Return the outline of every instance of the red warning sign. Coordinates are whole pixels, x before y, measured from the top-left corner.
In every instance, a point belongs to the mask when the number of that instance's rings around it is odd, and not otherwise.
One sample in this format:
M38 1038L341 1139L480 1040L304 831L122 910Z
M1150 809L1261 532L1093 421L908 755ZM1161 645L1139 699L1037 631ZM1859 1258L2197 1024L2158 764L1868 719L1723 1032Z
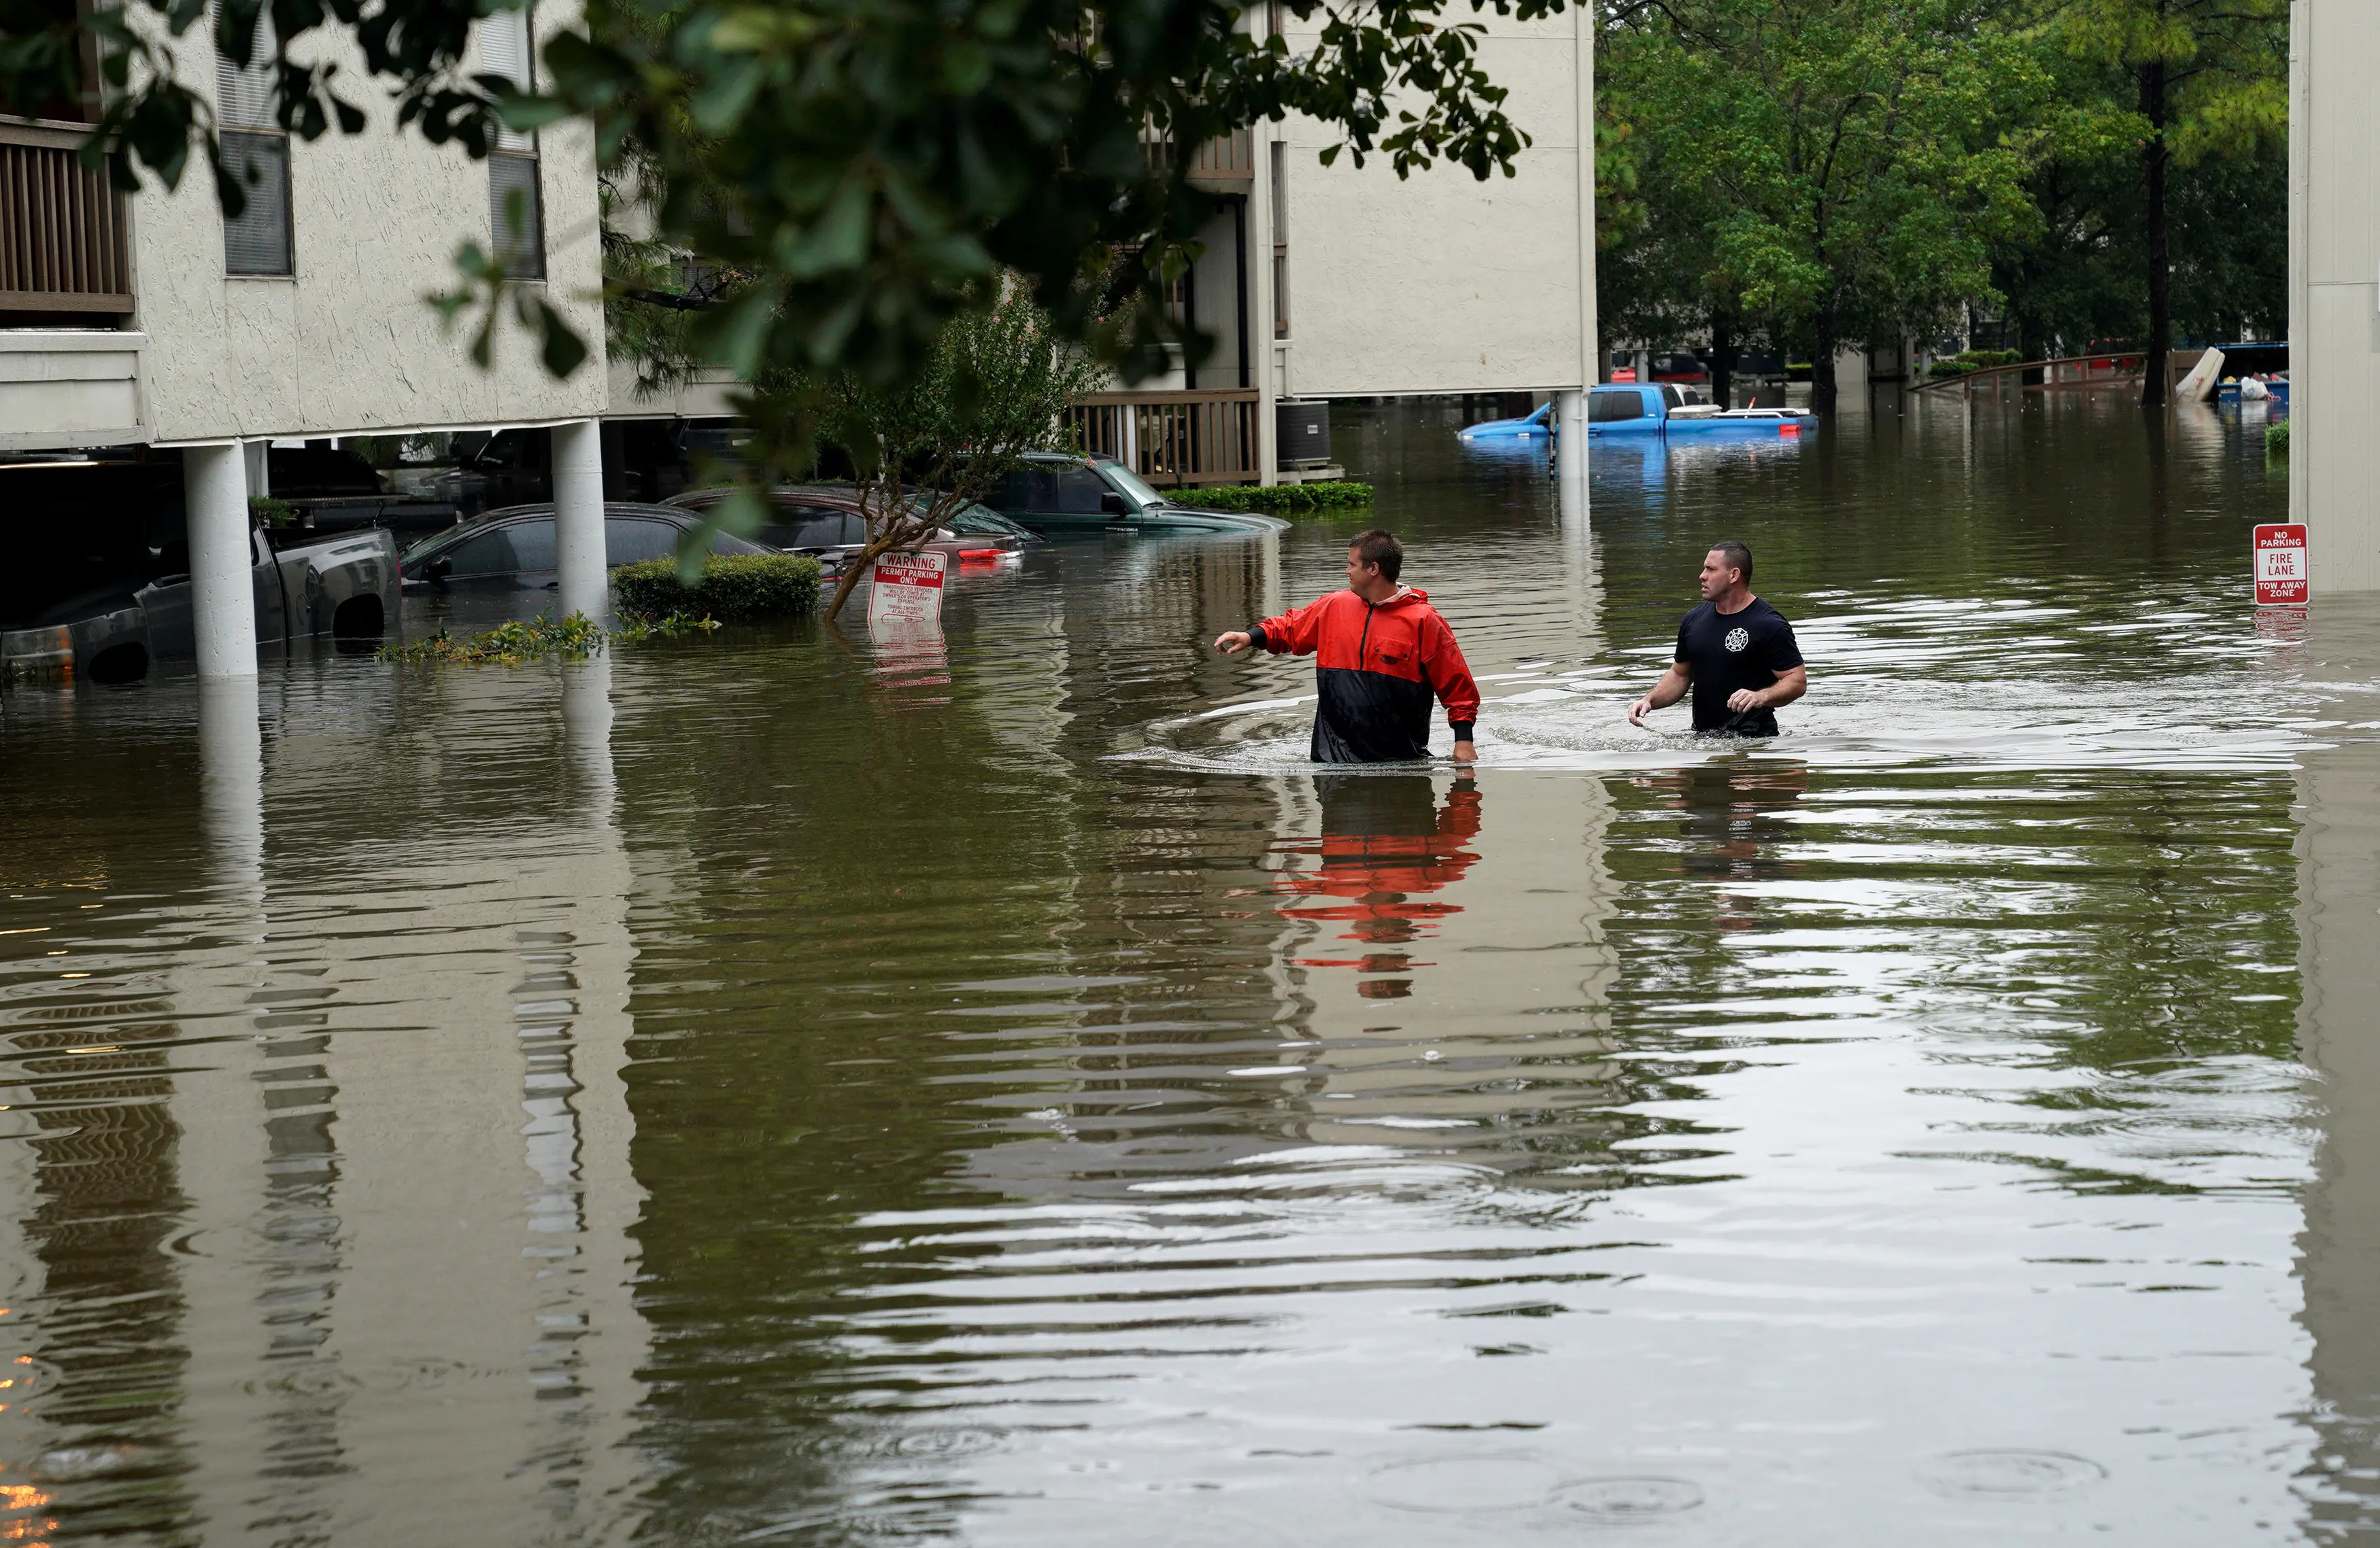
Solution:
M911 554L884 554L874 562L868 615L870 631L884 623L905 625L938 624L948 560L941 551Z
M2301 523L2257 525L2253 529L2252 547L2255 601L2259 605L2297 606L2308 602L2310 575L2307 525Z

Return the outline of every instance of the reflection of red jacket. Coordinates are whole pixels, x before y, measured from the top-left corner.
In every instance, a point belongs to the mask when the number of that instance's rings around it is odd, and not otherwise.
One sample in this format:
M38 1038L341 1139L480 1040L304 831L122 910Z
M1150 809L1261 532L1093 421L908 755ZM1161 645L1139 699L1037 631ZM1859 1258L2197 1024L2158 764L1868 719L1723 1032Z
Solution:
M1281 913L1299 918L1344 921L1437 919L1462 911L1459 904L1405 901L1410 895L1435 892L1461 879L1478 856L1468 845L1475 841L1481 825L1481 796L1475 789L1454 792L1431 834L1325 833L1312 845L1283 846L1293 852L1318 853L1322 861L1317 872L1284 872L1276 878L1280 889L1301 898L1344 898L1346 904L1282 908ZM1353 938L1368 938L1360 930Z
M1443 705L1458 740L1470 740L1481 697L1451 629L1420 590L1402 587L1389 600L1372 605L1347 589L1330 594L1303 609L1269 620L1250 631L1254 642L1273 654L1316 655L1319 698L1311 755L1319 762L1369 762L1414 759L1427 756L1428 701L1433 691Z

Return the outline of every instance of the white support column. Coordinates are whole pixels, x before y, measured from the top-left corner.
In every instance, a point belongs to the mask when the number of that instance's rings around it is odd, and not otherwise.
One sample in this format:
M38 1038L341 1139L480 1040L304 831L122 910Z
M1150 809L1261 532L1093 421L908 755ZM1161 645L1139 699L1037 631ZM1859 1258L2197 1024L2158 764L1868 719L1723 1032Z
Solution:
M1560 502L1565 522L1575 513L1583 516L1585 507L1583 490L1587 470L1587 389L1582 388L1560 390L1557 393L1558 438L1556 455L1556 471L1559 481L1564 485L1577 484L1581 491L1574 502L1566 488Z
M1584 6L1574 7L1574 106L1577 150L1576 183L1579 304L1579 365L1582 393L1598 381L1600 375L1595 232L1595 116L1594 42L1600 13L1591 16ZM1566 397L1558 410L1569 423L1572 408ZM1585 466L1584 442L1581 439L1577 465L1583 476ZM1575 422L1585 426L1583 410Z
M253 677L258 670L252 549L244 451L239 444L187 447L183 454L193 624L199 673L201 678Z
M1247 225L1249 269L1254 295L1249 346L1251 380L1258 390L1257 426L1258 484L1270 486L1279 483L1277 435L1278 384L1273 250L1276 238L1274 226L1273 146L1278 130L1269 121L1258 119L1250 128L1253 172ZM1252 29L1261 25L1260 13L1252 11Z
M601 624L610 622L600 422L592 419L554 426L552 430L552 476L555 509L559 608L564 616L578 612Z

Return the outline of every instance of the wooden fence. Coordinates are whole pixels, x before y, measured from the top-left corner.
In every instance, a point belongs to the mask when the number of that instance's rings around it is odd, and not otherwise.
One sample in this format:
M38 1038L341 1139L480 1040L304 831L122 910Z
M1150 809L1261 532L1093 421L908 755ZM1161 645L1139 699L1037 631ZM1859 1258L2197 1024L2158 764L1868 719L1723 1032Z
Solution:
M124 201L108 183L104 171L82 166L76 152L87 131L78 126L0 119L0 311L77 313L128 313L133 310Z
M1079 401L1067 413L1090 454L1115 458L1157 486L1259 482L1258 393L1254 388L1101 393Z

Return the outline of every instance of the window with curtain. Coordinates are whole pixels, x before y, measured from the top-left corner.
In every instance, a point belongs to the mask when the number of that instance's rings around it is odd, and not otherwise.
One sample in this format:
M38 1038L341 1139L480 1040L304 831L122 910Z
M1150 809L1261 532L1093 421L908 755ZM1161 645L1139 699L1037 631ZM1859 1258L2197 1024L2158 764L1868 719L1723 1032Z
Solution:
M273 60L275 42L268 11L258 17L249 60L238 65L217 54L217 108L224 157L248 199L242 214L224 220L225 272L237 276L286 276L294 273L289 136L275 124Z
M535 133L501 128L489 161L492 250L513 278L542 280L546 275L538 144ZM480 36L483 73L501 77L524 91L536 90L532 12L526 8L495 12L480 20Z

